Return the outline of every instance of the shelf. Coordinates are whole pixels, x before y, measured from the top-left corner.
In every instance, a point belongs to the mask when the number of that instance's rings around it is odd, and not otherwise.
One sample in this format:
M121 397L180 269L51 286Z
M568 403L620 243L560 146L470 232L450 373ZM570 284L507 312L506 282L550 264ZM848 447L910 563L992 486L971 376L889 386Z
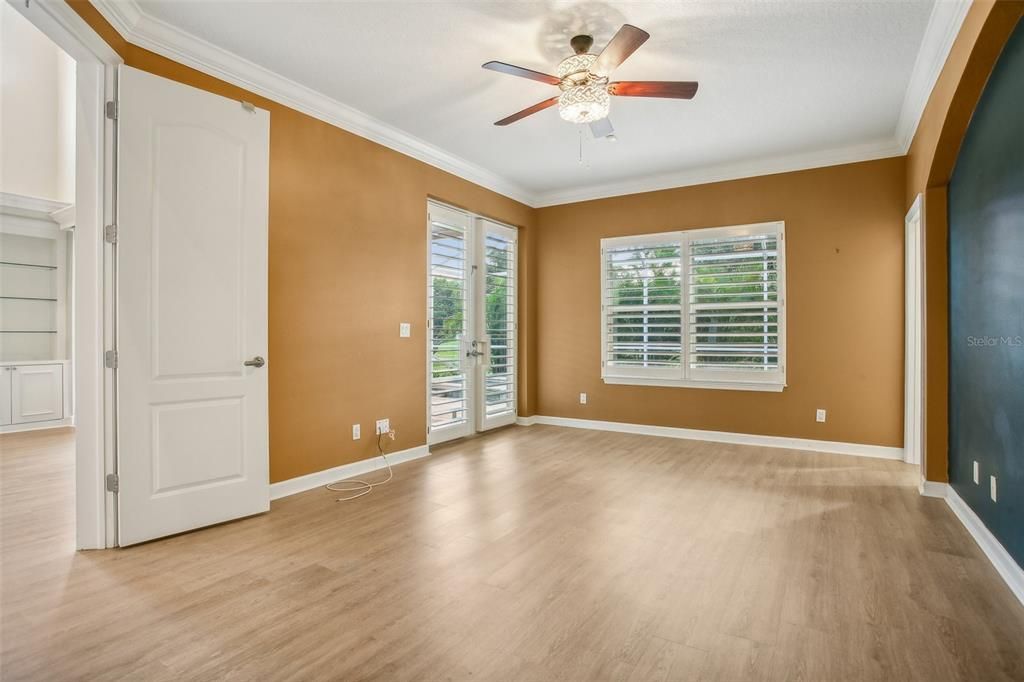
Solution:
M56 298L38 297L9 296L0 295L0 300L15 300L34 301L55 302L59 299Z
M59 267L56 265L50 265L26 263L4 261L0 261L0 265L5 266L13 266L40 269L51 270L55 270Z
M55 334L58 332L55 330L0 330L0 334Z

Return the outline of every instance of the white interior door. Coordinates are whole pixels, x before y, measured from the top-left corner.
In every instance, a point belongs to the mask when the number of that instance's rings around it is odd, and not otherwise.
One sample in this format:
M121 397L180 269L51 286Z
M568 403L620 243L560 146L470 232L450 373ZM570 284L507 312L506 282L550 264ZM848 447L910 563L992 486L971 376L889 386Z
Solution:
M428 334L427 353L428 379L428 443L438 443L514 422L516 417L516 307L517 230L431 201L428 205Z
M267 371L262 365L267 353L267 239L269 155L269 112L124 66L119 72L117 296L118 515L119 545L127 545L269 510Z

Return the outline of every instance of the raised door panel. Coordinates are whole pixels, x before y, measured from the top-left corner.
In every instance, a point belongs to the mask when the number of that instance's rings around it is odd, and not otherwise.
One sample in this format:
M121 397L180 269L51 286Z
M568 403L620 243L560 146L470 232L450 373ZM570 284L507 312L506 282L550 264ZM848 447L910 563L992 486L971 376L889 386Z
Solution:
M63 419L63 366L59 364L51 365L25 365L16 367L13 371L9 372L12 388L10 392L12 405L12 423L19 424L58 420Z

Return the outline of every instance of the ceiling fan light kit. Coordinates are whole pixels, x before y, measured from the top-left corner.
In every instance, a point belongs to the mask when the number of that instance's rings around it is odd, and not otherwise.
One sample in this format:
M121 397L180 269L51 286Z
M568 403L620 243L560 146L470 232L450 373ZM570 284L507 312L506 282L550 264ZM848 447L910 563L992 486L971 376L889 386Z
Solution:
M610 107L610 99L606 85L590 84L586 85L574 86L563 91L558 100L558 108L560 117L564 120L578 124L595 122L604 118L608 115Z
M575 53L560 62L555 76L501 62L493 61L483 64L483 68L555 85L562 91L560 95L541 102L496 122L497 126L505 126L557 104L560 117L569 122L579 124L588 123L595 137L615 140L612 126L608 120L611 96L649 97L681 99L692 99L697 89L697 82L645 81L609 82L608 74L623 62L650 37L647 32L627 24L622 26L602 52L597 55L588 53L594 39L586 35L575 36L570 42Z

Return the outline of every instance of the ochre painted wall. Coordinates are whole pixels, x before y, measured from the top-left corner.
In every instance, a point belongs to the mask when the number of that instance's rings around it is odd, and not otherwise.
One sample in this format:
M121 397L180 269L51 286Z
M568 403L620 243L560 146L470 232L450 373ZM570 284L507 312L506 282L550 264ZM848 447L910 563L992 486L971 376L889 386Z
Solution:
M398 433L392 451L425 443L426 202L430 196L520 228L520 414L531 415L536 388L531 327L535 318L532 272L536 210L385 147L125 42L86 0L71 0L70 4L133 67L224 96L250 101L270 111L269 303L269 349L271 481L275 482L366 458L375 454L373 422L387 416ZM412 338L399 338L398 329L400 321L412 322ZM362 423L363 440L351 440L351 424Z
M974 0L934 87L915 133L907 158L905 205L907 210L919 194L924 196L925 235L926 342L925 373L925 455L922 472L928 480L944 482L948 480L948 362L948 338L949 328L947 188L965 132L991 71L1014 28L1024 13L1024 2L1016 0Z
M964 130L999 52L1024 9L1021 0L975 0L929 100L907 157L698 186L535 210L378 145L127 43L86 0L67 0L132 66L230 97L247 99L271 111L270 303L271 463L274 482L367 457L374 452L369 438L354 444L347 436L350 424L388 416L399 430L398 449L424 442L423 300L425 296L424 203L431 196L521 227L520 412L899 446L902 441L902 219L917 193L925 194L927 279L926 474L930 480L947 480L948 317L946 188ZM787 221L789 295L788 388L781 394L603 385L599 376L598 241L600 237L778 219ZM394 331L399 321L414 322L413 339L401 340ZM826 425L812 420L817 406L830 410ZM578 405L579 391L590 395L587 407ZM355 288L373 280L372 291Z
M537 370L542 378L537 403L538 414L646 424L850 442L897 447L902 446L903 362L903 237L905 158L896 158L590 201L540 209L537 234L538 340ZM787 388L781 393L605 385L600 376L599 239L606 237L770 221L785 220L787 272ZM815 421L815 408L827 408L828 420L823 425ZM579 405L580 392L588 393L588 404Z

